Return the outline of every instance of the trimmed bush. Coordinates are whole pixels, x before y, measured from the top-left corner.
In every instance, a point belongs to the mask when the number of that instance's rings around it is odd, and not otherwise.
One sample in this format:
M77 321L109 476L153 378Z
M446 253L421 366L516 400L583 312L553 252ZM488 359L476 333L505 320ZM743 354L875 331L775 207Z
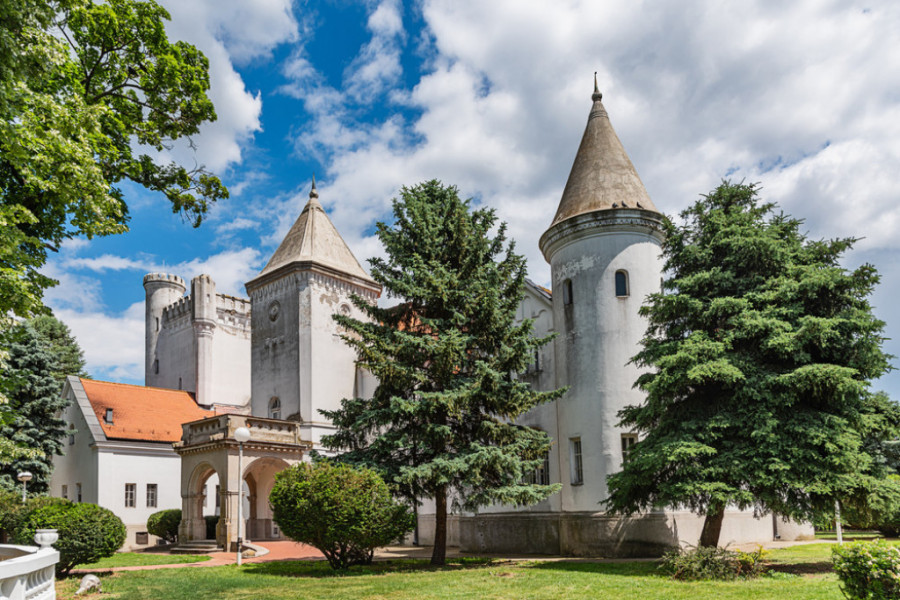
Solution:
M900 598L900 548L888 544L881 539L874 542L856 542L832 548L832 557L834 568L841 582L842 591L846 597L859 600L884 600Z
M323 462L315 466L303 463L294 466L276 475L276 482L269 497L274 519L285 534L296 541L312 545L323 553L333 569L344 569L352 565L371 563L375 548L394 542L414 528L414 517L407 506L396 501L384 481L372 470L354 468L344 464L335 465Z
M767 552L760 545L755 552L730 551L726 548L712 547L699 547L686 550L678 549L664 555L660 568L677 580L732 580L740 578L752 578L761 575L764 571L763 559Z
M3 490L0 493L0 542L5 542L14 538L17 531L21 525L33 511L44 506L70 504L66 499L47 496L29 496L23 505L21 498L21 493ZM33 545L33 540L28 543Z
M163 539L168 543L174 543L177 541L178 529L182 519L182 511L179 509L167 509L151 514L147 522L147 531L151 534Z
M67 575L75 565L94 562L105 557L111 556L125 543L126 529L122 521L111 511L94 504L84 503L68 503L46 506L34 510L22 523L16 533L17 543L24 544L32 543L34 534L37 529L58 529L59 539L54 546L60 553L60 560L56 567L57 573L61 575Z

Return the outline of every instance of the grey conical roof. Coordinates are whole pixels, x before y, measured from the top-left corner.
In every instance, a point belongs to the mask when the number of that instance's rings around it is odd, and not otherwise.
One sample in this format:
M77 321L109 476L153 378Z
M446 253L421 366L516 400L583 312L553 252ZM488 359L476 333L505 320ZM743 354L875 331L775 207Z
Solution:
M312 262L367 281L374 281L364 270L330 220L318 199L318 194L314 181L308 202L278 248L260 274L265 275L293 262Z
M566 219L593 211L612 209L620 207L637 208L658 212L612 126L608 114L601 101L602 97L595 84L595 89L592 97L593 103L583 137L576 156L551 227Z

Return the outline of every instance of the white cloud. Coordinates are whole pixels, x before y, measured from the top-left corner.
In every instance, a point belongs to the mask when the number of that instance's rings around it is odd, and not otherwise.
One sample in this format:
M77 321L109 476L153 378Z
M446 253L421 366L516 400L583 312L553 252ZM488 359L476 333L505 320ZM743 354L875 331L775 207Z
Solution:
M144 373L144 337L145 333L144 312L144 303L142 301L133 304L123 312L115 314L105 314L101 312L86 312L70 309L55 309L55 315L68 325L84 352L88 372L95 378L121 381L142 382Z

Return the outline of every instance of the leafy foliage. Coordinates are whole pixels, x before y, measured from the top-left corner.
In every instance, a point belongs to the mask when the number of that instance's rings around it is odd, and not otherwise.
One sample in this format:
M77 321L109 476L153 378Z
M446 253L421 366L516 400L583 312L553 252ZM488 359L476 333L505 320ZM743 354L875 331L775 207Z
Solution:
M153 0L0 0L0 237L0 314L12 311L22 317L41 310L42 290L55 282L39 272L50 250L56 250L63 240L82 234L90 238L127 231L128 213L120 183L127 180L166 195L174 209L198 225L211 202L228 195L220 180L201 166L189 169L174 162L162 165L156 160L178 140L198 133L201 124L217 118L209 98L208 59L193 46L183 42L169 42L163 25L170 15Z
M900 598L900 548L889 545L882 540L871 542L856 542L849 544L832 546L832 558L835 571L840 579L844 595L854 600L886 600Z
M322 440L326 446L344 453L338 459L375 468L413 502L434 497L436 505L435 564L444 563L448 491L455 490L455 501L469 510L494 502L523 505L536 503L559 489L558 485L545 486L523 482L523 476L538 467L551 444L547 433L513 423L518 416L538 405L559 398L564 390L537 392L513 374L524 372L536 349L550 340L533 338L531 321L515 324L515 313L524 293L525 261L507 241L505 223L492 235L497 220L492 209L471 210L469 201L460 200L456 188L434 180L401 190L401 198L393 201L394 225L378 223L377 234L388 256L370 260L372 275L392 297L401 299L404 304L386 310L357 298L353 301L370 319L363 321L339 315L334 318L350 332L343 339L356 350L359 364L380 381L372 398L345 399L340 410L322 413L334 422L338 432Z
M868 299L879 278L873 266L867 264L849 272L839 264L843 253L852 247L853 239L810 241L800 231L802 221L774 212L774 205L760 202L756 185L724 183L681 214L683 225L668 221L663 251L667 276L661 293L652 294L641 311L650 324L634 363L647 368L636 384L647 393L646 402L621 411L621 425L644 433L621 472L610 476L608 507L622 513L678 504L707 515L706 541L716 543L724 507L730 504L807 520L833 506L835 499L863 503L875 491L884 496L897 496L897 486L884 478L890 466L876 454L879 443L896 436L896 405L868 390L869 382L887 371L889 357L881 350L883 323L874 317Z
M700 547L687 550L681 549L674 550L664 555L660 568L674 579L690 581L701 580L732 580L740 578L754 578L766 571L763 560L767 553L761 546L752 552L734 551L717 547Z
M60 560L56 567L58 574L67 575L76 565L95 562L101 558L113 555L124 543L126 535L126 529L121 519L108 509L89 503L67 503L47 506L34 510L22 524L16 534L17 543L24 544L30 543L37 529L58 529L59 539L54 546L60 553Z
M38 495L29 496L23 504L19 491L7 490L0 490L0 534L4 542L12 539L15 534L25 520L36 510L45 506L66 504L70 501L60 498Z
M8 367L2 377L8 388L11 416L0 430L0 439L33 451L29 454L6 460L0 469L0 486L10 489L18 486L16 474L24 470L30 471L35 477L27 486L30 493L43 493L47 491L52 468L53 454L62 454L65 422L58 416L68 403L61 395L64 369L75 369L76 373L83 370L81 350L69 334L66 326L52 317L42 317L35 321L26 321L17 325L0 338L0 344L9 352Z
M410 531L415 526L409 507L394 500L386 483L372 470L355 468L348 465L333 465L327 462L320 462L314 466L303 462L276 475L276 482L269 497L274 519L285 534L297 541L312 545L323 553L333 569L345 569L351 565L372 563L374 548L392 543Z
M174 543L177 541L178 529L182 519L182 511L179 509L168 509L153 513L148 518L146 526L149 533L163 539L169 543Z

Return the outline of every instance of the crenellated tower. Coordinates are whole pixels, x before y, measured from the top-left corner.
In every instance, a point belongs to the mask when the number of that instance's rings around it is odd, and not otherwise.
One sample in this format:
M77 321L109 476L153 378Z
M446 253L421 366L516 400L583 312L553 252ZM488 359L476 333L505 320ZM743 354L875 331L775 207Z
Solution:
M149 273L143 277L143 284L145 291L145 385L152 386L159 386L159 366L158 345L160 333L163 325L163 313L166 308L180 300L184 295L186 288L184 280L176 275L161 273Z

